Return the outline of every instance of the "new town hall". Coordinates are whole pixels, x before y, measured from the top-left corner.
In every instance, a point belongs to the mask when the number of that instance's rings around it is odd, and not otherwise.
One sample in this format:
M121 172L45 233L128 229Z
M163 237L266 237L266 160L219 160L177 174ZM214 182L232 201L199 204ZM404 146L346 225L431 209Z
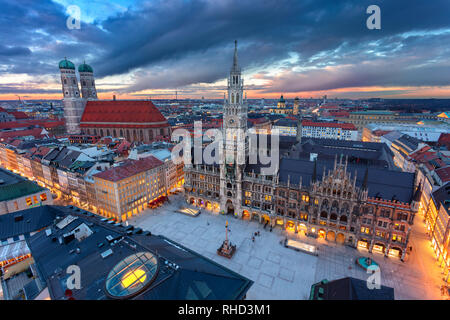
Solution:
M233 63L228 80L228 94L224 104L223 117L224 147L222 154L233 151L236 159L240 147L247 161L231 163L226 159L212 165L194 162L185 166L185 192L187 202L214 212L233 215L237 218L246 219L254 219L264 224L350 246L362 248L389 256L405 257L412 224L420 202L421 187L414 174L390 170L389 156L382 144L351 141L343 141L320 139L302 139L301 133L291 141L286 141L280 138L280 154L279 163L274 174L266 175L261 164L250 164L248 160L249 145L246 138L240 145L228 143L231 135L227 133L240 128L240 132L247 131L247 105L242 93L244 89L235 46Z

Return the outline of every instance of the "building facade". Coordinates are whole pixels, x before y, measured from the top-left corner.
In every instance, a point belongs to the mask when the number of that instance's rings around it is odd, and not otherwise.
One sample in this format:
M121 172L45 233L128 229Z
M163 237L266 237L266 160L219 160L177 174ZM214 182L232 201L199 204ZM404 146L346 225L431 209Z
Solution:
M117 221L124 221L141 212L147 208L147 203L155 200L162 196L167 194L165 182L165 170L164 163L153 156L150 156L139 160L128 160L118 166L94 175L94 187L96 191L97 205L97 209L100 214L106 217L115 219Z
M353 124L349 123L318 122L302 120L302 136L304 137L321 138L343 140L349 140L354 141L358 140L358 130Z
M448 183L432 193L430 200L424 214L426 227L431 240L431 244L436 256L437 261L443 273L445 282L450 283L450 254L449 256L450 248L450 183Z

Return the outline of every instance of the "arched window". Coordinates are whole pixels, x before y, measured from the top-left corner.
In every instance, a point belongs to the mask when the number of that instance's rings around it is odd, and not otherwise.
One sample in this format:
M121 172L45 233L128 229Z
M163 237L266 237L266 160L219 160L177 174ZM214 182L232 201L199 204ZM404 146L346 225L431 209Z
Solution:
M103 129L100 129L100 136L103 137Z
M123 131L124 130L120 129L120 137L123 137Z
M232 92L231 97L231 103L234 104L234 95Z
M236 103L240 103L239 97L239 93L237 93L236 96Z

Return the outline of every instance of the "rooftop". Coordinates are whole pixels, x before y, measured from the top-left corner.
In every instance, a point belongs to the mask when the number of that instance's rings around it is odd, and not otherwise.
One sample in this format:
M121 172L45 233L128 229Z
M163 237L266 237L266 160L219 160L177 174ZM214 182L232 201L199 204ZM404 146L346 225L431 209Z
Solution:
M375 290L368 289L367 281L349 277L328 282L325 280L315 284L311 288L311 293L310 300L394 300L394 288L383 286L379 289Z
M151 300L169 299L174 300L210 299L223 300L242 299L254 282L181 245L163 236L154 235L139 228L127 227L120 225L112 225L89 213L76 208L66 207L53 207L61 217L72 217L71 219L55 220L49 231L41 231L28 239L28 244L41 279L48 284L51 299L66 299L66 282L67 274L63 271L70 265L78 265L83 276L83 284L81 289L72 291L72 298L80 300L126 299ZM74 238L75 230L83 230L85 236ZM125 271L134 271L134 278L127 272L121 272L123 266ZM140 261L141 268L137 268L133 261Z
M365 174L367 167L368 173L368 196L374 198L378 197L387 200L395 199L404 203L409 203L412 198L414 190L414 174L412 173L388 170L387 169L354 164L348 164L347 170L351 175L352 179L356 173L356 186L361 187L363 183ZM299 184L301 180L303 186L310 186L312 176L314 169L314 162L302 159L292 159L282 158L280 164L280 170L279 181L285 183L289 180L291 184ZM323 171L332 170L334 166L334 161L322 161L318 160L316 171L318 181L322 180Z
M20 235L27 235L31 232L37 231L50 225L56 217L57 213L52 206L40 206L21 211L0 215L0 240L5 240L12 237L16 237Z
M123 162L121 166L113 167L100 173L94 175L94 177L109 181L116 182L127 178L135 175L142 172L150 170L163 164L162 161L153 156L151 156L138 160L127 160Z
M81 121L81 126L88 126L94 124L108 124L108 126L120 124L122 127L127 125L134 124L149 125L157 123L167 124L165 117L161 113L154 105L151 101L141 100L93 100L87 102Z
M39 192L46 189L41 187L37 184L7 170L0 168L0 201L6 201L19 198L21 197Z

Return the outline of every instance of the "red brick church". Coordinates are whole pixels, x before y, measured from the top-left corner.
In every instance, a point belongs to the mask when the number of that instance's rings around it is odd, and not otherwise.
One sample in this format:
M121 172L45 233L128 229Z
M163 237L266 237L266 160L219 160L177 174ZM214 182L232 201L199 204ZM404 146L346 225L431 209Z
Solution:
M130 141L139 141L147 143L157 140L170 138L171 129L165 118L152 102L147 100L117 100L88 100L80 122L81 134L104 136L123 137Z

